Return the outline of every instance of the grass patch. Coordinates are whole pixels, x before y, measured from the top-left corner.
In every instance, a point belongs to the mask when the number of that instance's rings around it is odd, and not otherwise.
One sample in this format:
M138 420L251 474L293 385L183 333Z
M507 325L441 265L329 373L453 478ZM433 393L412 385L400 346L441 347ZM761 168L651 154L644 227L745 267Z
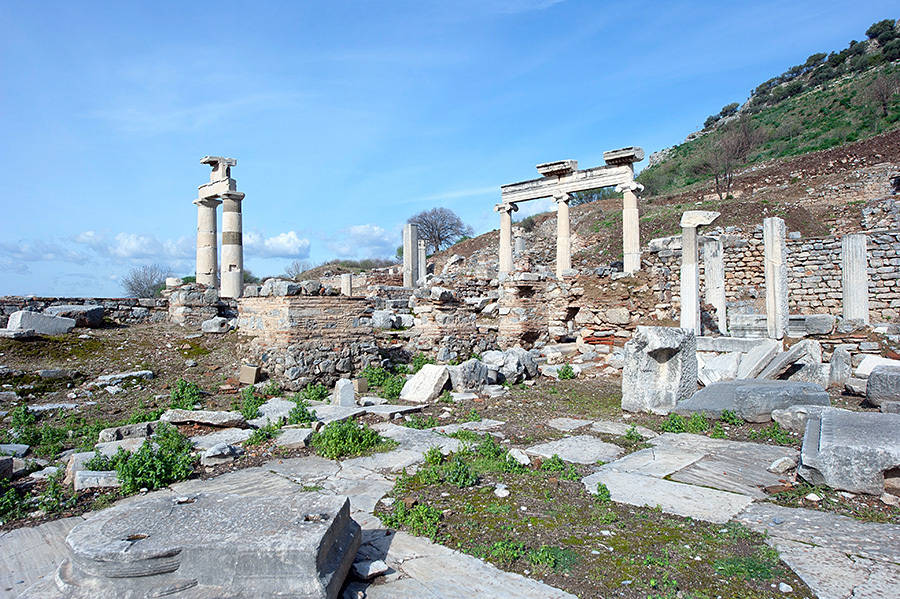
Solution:
M353 420L329 423L323 430L313 435L311 445L318 455L331 459L337 459L350 456L357 456L379 451L387 451L397 446L395 441L381 437L378 433L365 424L360 424Z

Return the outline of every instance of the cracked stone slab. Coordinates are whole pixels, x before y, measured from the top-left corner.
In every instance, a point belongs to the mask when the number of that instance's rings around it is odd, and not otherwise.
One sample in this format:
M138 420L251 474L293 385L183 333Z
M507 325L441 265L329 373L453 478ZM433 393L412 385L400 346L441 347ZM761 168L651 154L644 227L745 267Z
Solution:
M873 560L897 562L900 555L900 525L885 523L863 522L838 514L802 508L790 508L768 503L755 503L737 516L736 520L759 532L767 532L769 536L827 548Z
M599 461L608 462L614 460L623 453L623 449L616 445L604 442L597 438L590 435L580 435L565 438L533 446L525 449L526 453L547 458L557 455L564 461L582 464L594 464Z
M83 517L77 516L52 521L33 527L25 527L0 533L0 597L17 597L27 588L47 577L67 555L64 539L74 526L84 521Z
M705 452L683 449L684 448L663 446L644 449L634 452L601 467L605 470L633 473L662 478L687 467L705 456Z
M611 421L601 420L592 422L590 431L598 433L622 436L627 435L629 430L634 426L635 431L645 439L651 439L657 437L658 433L642 426L619 422Z
M347 420L357 415L365 413L370 408L356 407L349 407L327 404L313 405L311 410L315 412L317 420L327 424L334 422Z
M276 422L281 419L287 419L290 413L297 405L295 402L283 399L275 396L267 401L258 408L259 415L257 418L247 421L247 424L255 428L260 428Z
M571 432L580 428L582 428L592 423L592 421L565 417L551 419L547 424L551 427L562 432Z
M190 440L194 447L201 450L206 450L218 444L223 443L232 445L242 443L251 437L252 431L247 429L230 428L205 435L191 437Z
M465 430L481 432L489 431L502 426L506 422L489 419L483 419L478 421L458 423L435 427L429 429L445 435L450 435L461 430Z
M424 452L430 448L436 446L441 448L442 453L446 454L457 451L460 445L459 440L440 434L431 430L420 430L385 422L376 424L371 427L385 437L392 439L400 444L400 448Z
M404 414L422 411L423 405L402 405L380 404L382 405L365 406L364 409L366 414L371 414L379 416L389 420L396 414Z
M609 469L602 469L582 480L588 492L595 494L597 490L597 483L603 483L608 487L613 501L632 505L652 508L658 506L665 512L677 515L715 523L726 523L752 503L753 499L749 496L676 482L645 475L622 472Z

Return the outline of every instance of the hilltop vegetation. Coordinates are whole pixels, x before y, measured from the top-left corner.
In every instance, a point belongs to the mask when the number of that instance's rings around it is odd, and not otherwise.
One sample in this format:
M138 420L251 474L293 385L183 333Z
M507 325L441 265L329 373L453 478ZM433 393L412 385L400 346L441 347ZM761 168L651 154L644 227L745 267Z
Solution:
M891 19L873 24L867 32L869 41L852 43L840 52L814 54L803 63L757 86L743 107L733 103L708 118L700 135L666 151L662 161L645 169L637 178L646 187L645 196L663 195L712 180L722 199L729 194L732 175L739 167L771 159L798 155L839 146L894 129L900 121L900 43L900 35Z

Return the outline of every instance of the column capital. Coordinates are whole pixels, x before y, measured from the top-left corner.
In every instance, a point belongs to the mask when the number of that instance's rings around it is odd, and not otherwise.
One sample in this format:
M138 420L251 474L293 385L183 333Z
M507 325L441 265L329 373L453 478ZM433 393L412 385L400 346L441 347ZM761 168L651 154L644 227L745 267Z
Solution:
M240 201L244 199L245 195L243 192L231 191L220 194L220 197L225 200L229 200Z
M554 192L553 196L553 200L557 203L563 202L568 203L571 199L570 194L565 192Z
M223 202L217 197L207 197L205 198L199 198L195 199L192 203L198 206L203 206L209 208L215 208Z
M620 183L615 187L615 191L618 192L630 191L633 192L637 191L639 192L643 192L645 188L643 185L635 181L630 181L628 182Z
M494 210L498 212L504 212L511 213L519 210L518 206L514 203L502 203L495 205Z

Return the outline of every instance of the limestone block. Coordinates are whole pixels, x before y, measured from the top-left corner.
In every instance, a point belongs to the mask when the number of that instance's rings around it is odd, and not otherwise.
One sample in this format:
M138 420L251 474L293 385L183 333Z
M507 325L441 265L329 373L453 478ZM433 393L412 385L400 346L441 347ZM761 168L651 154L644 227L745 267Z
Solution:
M232 428L227 428L208 434L195 436L190 438L192 445L199 450L206 450L220 443L232 444L237 444L247 440L251 436L252 432L248 429Z
M141 370L128 372L102 375L97 378L97 383L104 385L116 385L128 379L142 379L149 380L154 378L154 373L149 370Z
M884 471L900 467L900 415L871 412L856 412L833 410L827 410L818 415L810 415L807 421L801 452L801 459L798 475L813 484L825 484L836 489L879 496L885 491Z
M529 447L525 451L529 454L546 458L550 458L554 455L558 455L563 461L594 465L597 461L610 462L622 455L623 449L614 444L604 442L598 438L591 435L577 435Z
M9 317L7 325L7 329L20 330L33 330L36 334L53 335L59 335L69 333L76 325L75 319L21 310L12 313Z
M604 314L607 323L622 325L629 324L631 320L631 315L629 310L624 307L615 307L606 310Z
M126 597L147 597L173 594L197 597L284 597L335 599L339 595L360 543L361 529L350 517L347 497L307 493L255 497L250 502L244 496L215 493L203 493L186 497L154 496L125 502L98 513L72 529L66 540L69 557L43 585L22 595L27 598L61 595L74 599ZM186 589L176 593L172 589Z
M788 351L778 354L760 373L758 378L773 380L778 378L786 372L790 366L798 362L809 363L821 362L821 346L817 341L811 340L803 340L792 346Z
M530 352L522 348L516 347L508 349L504 353L503 363L500 368L500 372L506 381L512 384L518 383L527 378L534 378L538 373L538 366Z
M276 439L276 445L288 449L294 449L307 446L312 436L313 432L312 428L283 428L282 431Z
M745 420L752 422L765 422L771 419L772 410L786 408L793 405L830 405L830 399L823 388L812 383L789 381L769 381L756 379L729 381L717 383L698 391L689 398L679 402L673 411L680 414L703 413L719 418L724 410L729 410Z
M89 305L60 305L48 307L44 310L44 314L74 319L77 327L85 327L96 328L102 326L105 312L103 306Z
M879 365L874 368L868 378L866 388L866 398L869 403L876 406L880 406L885 402L900 401L900 366L893 366Z
M480 360L472 358L458 365L452 365L447 367L453 391L460 392L473 392L480 391L489 381L488 367Z
M232 462L239 457L245 452L239 447L225 443L218 443L203 452L201 456L201 465L206 466L214 466Z
M773 410L771 416L773 421L779 424L783 429L797 433L804 433L806 426L806 422L811 414L818 416L824 411L838 409L822 405L795 405L782 409L777 409Z
M67 462L64 480L63 481L65 485L74 484L75 475L78 471L85 470L85 464L96 456L94 451L88 452L77 452L70 455Z
M75 472L74 477L74 491L79 491L98 488L119 488L121 484L118 479L116 471L100 471L80 470Z
M697 371L696 340L692 331L678 328L639 326L631 339L625 346L625 360L622 383L622 409L628 411L643 411L666 415L681 400L691 396L697 389Z
M356 406L356 394L353 381L346 379L341 379L336 382L332 396L332 404L342 406L349 407Z
M844 388L845 392L851 395L864 396L866 392L867 379L857 378L850 377L844 384Z
M449 373L447 367L443 365L426 364L410 379L405 383L400 395L401 400L419 403L431 402L440 395L449 380Z
M258 428L277 422L281 419L286 419L290 413L296 406L295 402L276 397L270 399L258 408L259 413L258 417L247 422L251 427Z
M698 356L698 379L706 386L725 380L732 380L736 378L742 355L738 352L731 352L726 354L721 354L710 358L702 359Z
M755 340L754 347L748 352L742 356L738 369L736 378L741 379L749 379L757 377L760 373L771 361L781 349L781 343L774 340Z
M115 427L104 429L99 433L98 440L99 443L104 443L126 439L133 439L138 438L143 439L151 436L158 425L159 421L146 422Z
M259 366L250 364L242 364L239 373L239 382L244 385L252 385L258 382L260 370Z
M372 327L379 329L395 329L397 324L395 316L392 312L384 310L375 310L372 314L371 318L372 322Z
M852 358L850 352L844 346L839 346L834 349L829 363L828 386L840 388L850 379L852 372L851 362Z
M230 329L229 320L223 317L217 317L219 316L206 320L201 323L201 331L204 333L227 333Z
M867 378L875 368L882 365L889 366L900 367L900 360L895 360L879 356L871 355L863 358L856 370L854 375L858 378Z
M241 427L247 424L241 413L232 411L185 410L183 409L171 409L160 415L160 421L175 424L197 423L210 426L227 427Z

